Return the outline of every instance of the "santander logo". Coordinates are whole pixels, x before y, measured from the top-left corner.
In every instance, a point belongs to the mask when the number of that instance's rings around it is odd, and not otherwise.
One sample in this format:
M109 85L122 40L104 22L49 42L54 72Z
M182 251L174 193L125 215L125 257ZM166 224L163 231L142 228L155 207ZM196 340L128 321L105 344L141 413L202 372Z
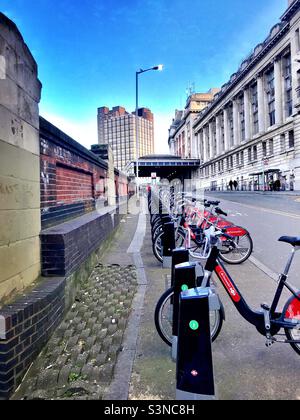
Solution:
M217 272L218 276L230 295L234 302L238 303L239 301L240 303L241 298L236 289L235 288L227 275L219 265L216 269L216 274Z

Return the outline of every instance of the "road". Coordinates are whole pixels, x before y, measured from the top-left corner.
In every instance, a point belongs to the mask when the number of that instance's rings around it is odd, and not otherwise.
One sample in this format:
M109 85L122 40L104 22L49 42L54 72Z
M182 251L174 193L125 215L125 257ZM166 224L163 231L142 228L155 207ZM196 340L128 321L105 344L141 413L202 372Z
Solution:
M299 197L285 195L281 196L275 195L265 195L235 192L233 193L210 193L209 198L217 199L221 201L220 207L226 212L228 212L228 219L235 223L248 229L254 241L254 250L253 254L254 258L264 265L274 274L282 272L292 247L277 241L282 236L300 236L300 201ZM300 289L300 251L296 256L290 274L290 282Z

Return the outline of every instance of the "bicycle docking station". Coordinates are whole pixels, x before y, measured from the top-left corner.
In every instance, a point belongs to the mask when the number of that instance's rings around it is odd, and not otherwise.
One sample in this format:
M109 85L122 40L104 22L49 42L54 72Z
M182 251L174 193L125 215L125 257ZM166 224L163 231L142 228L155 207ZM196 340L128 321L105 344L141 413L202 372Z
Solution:
M172 262L171 281L171 287L175 286L174 285L175 279L175 267L180 264L184 263L189 262L190 257L189 256L189 252L187 249L183 248L176 248L178 249L174 249L172 255Z
M164 234L162 236L162 246L163 264L163 268L172 268L172 253L176 246L175 243L175 227L174 222L169 222L171 223L165 223L163 226L163 230Z
M196 263L185 262L180 264L176 265L174 269L174 285L173 308L172 331L172 359L175 363L177 359L178 338L179 320L179 306L180 296L181 292L191 289L195 288L196 284Z
M216 392L214 380L211 336L210 329L210 318L209 314L210 306L209 300L212 293L211 288L195 288L190 290L184 291L180 294L180 303L178 333L178 347L176 377L176 400L216 400Z

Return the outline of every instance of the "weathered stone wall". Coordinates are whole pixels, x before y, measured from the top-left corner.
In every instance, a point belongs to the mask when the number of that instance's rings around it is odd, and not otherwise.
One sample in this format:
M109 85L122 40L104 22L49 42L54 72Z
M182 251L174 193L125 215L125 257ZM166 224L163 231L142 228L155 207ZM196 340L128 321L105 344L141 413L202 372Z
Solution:
M38 105L40 100L41 86L37 76L37 66L21 35L13 22L0 13L0 227L0 307L17 293L30 285L40 274L40 200L39 115Z

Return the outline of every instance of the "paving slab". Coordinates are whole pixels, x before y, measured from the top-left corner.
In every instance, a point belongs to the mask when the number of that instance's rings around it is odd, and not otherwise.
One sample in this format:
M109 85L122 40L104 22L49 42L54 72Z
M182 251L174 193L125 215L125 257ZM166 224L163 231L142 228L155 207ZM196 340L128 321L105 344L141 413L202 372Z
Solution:
M72 307L46 347L34 363L17 391L13 396L13 400L23 399L62 400L94 400L104 399L115 377L115 368L120 354L124 351L128 338L125 334L132 311L138 290L137 271L134 265L132 256L126 252L134 236L138 221L138 216L125 217L106 250L100 257L100 262L95 268L89 278L83 282Z

